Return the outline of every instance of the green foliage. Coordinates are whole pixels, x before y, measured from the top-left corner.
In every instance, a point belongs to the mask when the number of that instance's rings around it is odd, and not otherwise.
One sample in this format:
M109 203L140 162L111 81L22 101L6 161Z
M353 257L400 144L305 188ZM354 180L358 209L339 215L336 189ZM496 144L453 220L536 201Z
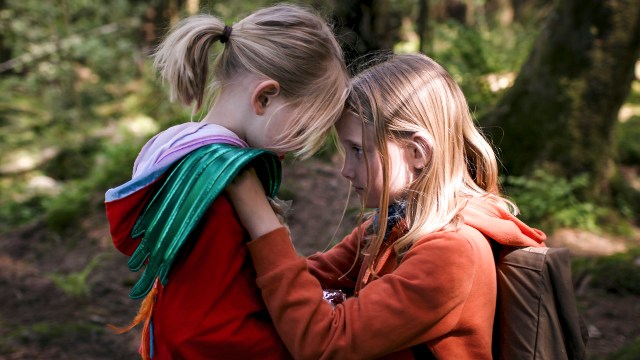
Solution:
M486 74L496 70L489 63L491 56L486 52L491 52L491 49L485 46L484 34L477 29L469 27L454 21L450 21L437 27L436 37L439 45L443 47L435 49L439 60L446 64L451 64L451 71L457 70L456 73L467 73Z
M36 0L7 0L0 11L0 26L2 30L2 46L10 52L10 61L0 64L0 134L0 232L42 216L51 207L59 214L72 214L71 203L83 204L81 192L91 188L80 181L92 172L97 154L108 136L103 129L131 110L120 106L113 106L116 110L106 114L99 112L107 104L118 104L130 90L126 85L141 77L139 61L143 56L137 47L138 19L145 7L125 0L115 0L107 4L88 1L43 2ZM50 200L58 195L58 201Z
M42 203L43 199L48 198L46 194L30 188L28 183L22 175L16 179L12 180L0 178L0 233L16 226L18 226L36 218L42 211Z
M133 161L142 144L155 132L173 122L188 119L185 110L165 100L169 97L160 86L140 43L140 20L148 5L122 0L109 2L71 1L52 3L35 0L8 0L0 11L0 25L3 29L2 45L11 51L11 61L0 64L0 232L43 217L53 230L60 232L76 224L86 209L101 206L104 191L130 177Z
M590 178L585 174L570 179L566 179L555 176L545 170L538 170L529 176L517 177L507 177L504 182L506 194L512 198L521 210L523 220L532 225L550 232L559 227L574 227L592 231L600 229L598 225L598 217L606 215L606 210L592 203L579 200L577 194L588 187Z
M105 85L109 82L124 83L139 76L139 60L142 56L137 48L138 17L145 8L140 5L134 5L125 0L112 1L108 4L86 1L67 1L62 4L35 0L8 0L0 13L0 24L3 29L3 44L11 50L11 61L4 64L0 89L0 109L6 109L0 115L7 118L2 119L1 143L12 148L17 145L30 145L36 140L43 146L58 145L61 135L68 139L71 133L82 134L87 130L105 123L96 123L95 106L115 98L117 91ZM10 134L21 134L17 140L12 140Z
M92 158L99 149L99 142L94 139L89 139L78 144L71 144L67 147L61 148L54 158L44 163L41 168L43 174L52 178L63 181L68 180L82 178L86 176L90 171L92 166L92 162L87 160Z
M85 177L77 180L66 182L63 186L63 191L57 196L46 198L44 209L48 226L53 230L60 233L74 225L86 210L96 204L102 205L102 197L96 202L96 193L102 195L102 191L120 184L131 178L132 166L145 138L138 138L131 134L124 134L122 140L118 142L105 142L94 161L94 165Z
M640 295L640 248L633 248L625 252L597 258L580 258L575 260L571 266L576 273L587 274L592 277L591 285L613 293Z
M493 28L487 25L479 25L471 27L451 21L436 26L432 56L439 62L444 65L460 85L464 92L472 109L479 109L483 112L488 110L499 98L501 90L491 89L489 77L492 74L512 80L527 56L530 50L537 33L530 28L519 24L514 24L509 27Z
M116 186L131 178L133 164L138 153L142 146L143 142L141 139L130 136L126 140L118 143L106 143L96 160L96 166L88 179L93 189L104 189Z
M91 260L85 267L85 268L77 272L72 272L67 274L53 273L48 276L54 283L59 288L67 295L73 298L80 298L90 296L90 286L88 282L88 278L92 271L99 265L100 255L98 255Z
M66 125L66 130L71 131L74 126L82 126L93 118L91 105L110 99L110 94L100 81L105 78L113 78L115 74L121 79L131 79L139 73L136 56L140 56L135 43L139 15L144 8L135 6L124 0L116 0L106 4L84 1L66 2L62 5L54 3L31 0L20 1L10 0L1 13L0 20L4 29L3 34L12 52L12 59L2 84L11 83L11 92L3 94L8 99L29 99L37 96L38 101L28 101L29 111L47 112L44 125L49 125L51 121L60 126ZM21 118L21 123L39 118Z
M71 226L76 225L82 214L88 208L89 204L87 196L87 188L82 181L74 181L66 183L60 195L44 199L43 204L46 222L50 229L58 233L62 233Z
M640 105L640 79L636 78L631 84L631 88L627 98L626 101L627 104L638 105Z
M617 149L619 160L622 164L635 165L640 165L640 140L640 116L635 116L626 121L618 124L617 133Z
M640 221L640 191L631 184L621 173L622 169L620 169L611 180L611 197L613 201L613 204L619 212L629 219Z
M0 178L0 204L0 230L7 229L30 221L43 215L48 226L53 230L60 233L77 224L78 220L88 209L102 207L102 195L106 189L122 183L131 177L131 169L136 156L148 136L142 137L124 133L120 141L105 139L92 145L96 147L91 155L69 154L76 158L64 166L51 167L45 164L43 170L52 169L53 172L63 170L69 173L58 174L37 172L33 175L24 175L11 178ZM50 189L33 188L34 179L44 179L53 183ZM64 161L55 158L54 162Z
M608 360L636 360L640 358L640 338L634 339L634 341L612 354L607 357Z

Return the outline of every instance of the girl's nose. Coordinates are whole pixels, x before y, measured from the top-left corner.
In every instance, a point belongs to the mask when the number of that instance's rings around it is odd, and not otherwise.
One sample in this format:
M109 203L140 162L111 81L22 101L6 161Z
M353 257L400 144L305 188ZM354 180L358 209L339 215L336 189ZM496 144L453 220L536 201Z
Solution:
M342 168L341 173L342 176L347 179L351 181L353 180L353 171L351 167L348 163L349 162L345 161Z

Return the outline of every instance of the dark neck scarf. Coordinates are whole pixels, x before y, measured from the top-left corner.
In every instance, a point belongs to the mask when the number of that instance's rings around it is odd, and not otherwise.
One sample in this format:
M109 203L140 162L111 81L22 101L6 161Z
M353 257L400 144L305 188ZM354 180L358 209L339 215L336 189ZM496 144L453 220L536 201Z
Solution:
M388 216L386 228L385 230L384 241L387 241L391 231L400 221L404 220L406 213L406 201L401 200L395 202L389 206L388 211ZM373 233L377 233L379 225L379 209L376 209L372 226Z

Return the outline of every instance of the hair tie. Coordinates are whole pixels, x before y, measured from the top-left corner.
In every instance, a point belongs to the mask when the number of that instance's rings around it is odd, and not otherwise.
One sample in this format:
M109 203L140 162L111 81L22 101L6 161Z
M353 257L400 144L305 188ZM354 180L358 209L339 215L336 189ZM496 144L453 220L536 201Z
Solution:
M232 27L225 25L222 33L220 36L219 41L223 44L227 42L228 41L232 31Z

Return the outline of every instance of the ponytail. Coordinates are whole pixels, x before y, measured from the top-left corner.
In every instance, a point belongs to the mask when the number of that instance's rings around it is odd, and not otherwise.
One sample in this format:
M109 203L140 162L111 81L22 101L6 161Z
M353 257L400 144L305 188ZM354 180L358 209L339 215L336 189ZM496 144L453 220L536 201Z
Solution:
M294 110L294 121L290 121L270 149L277 152L296 151L296 155L304 158L312 154L320 148L333 125L341 113L348 93L349 79L340 48L331 29L323 19L311 10L300 6L283 4L265 8L257 11L231 26L226 26L222 20L210 15L199 15L186 18L174 29L156 50L154 65L165 82L169 83L171 100L178 100L187 106L195 101L196 110L201 109L204 103L209 103L224 84L241 75L252 74L261 78L274 80L279 83L282 96ZM225 46L215 57L212 70L209 74L209 49L218 40ZM207 82L210 74L213 80Z
M180 22L177 27L160 45L155 54L154 66L159 72L163 80L169 84L170 90L170 97L172 101L177 100L186 105L196 102L196 111L201 108L205 97L209 67L209 49L215 41L224 40L225 42L229 40L227 28L221 20L213 16L207 15L196 15L188 18Z

